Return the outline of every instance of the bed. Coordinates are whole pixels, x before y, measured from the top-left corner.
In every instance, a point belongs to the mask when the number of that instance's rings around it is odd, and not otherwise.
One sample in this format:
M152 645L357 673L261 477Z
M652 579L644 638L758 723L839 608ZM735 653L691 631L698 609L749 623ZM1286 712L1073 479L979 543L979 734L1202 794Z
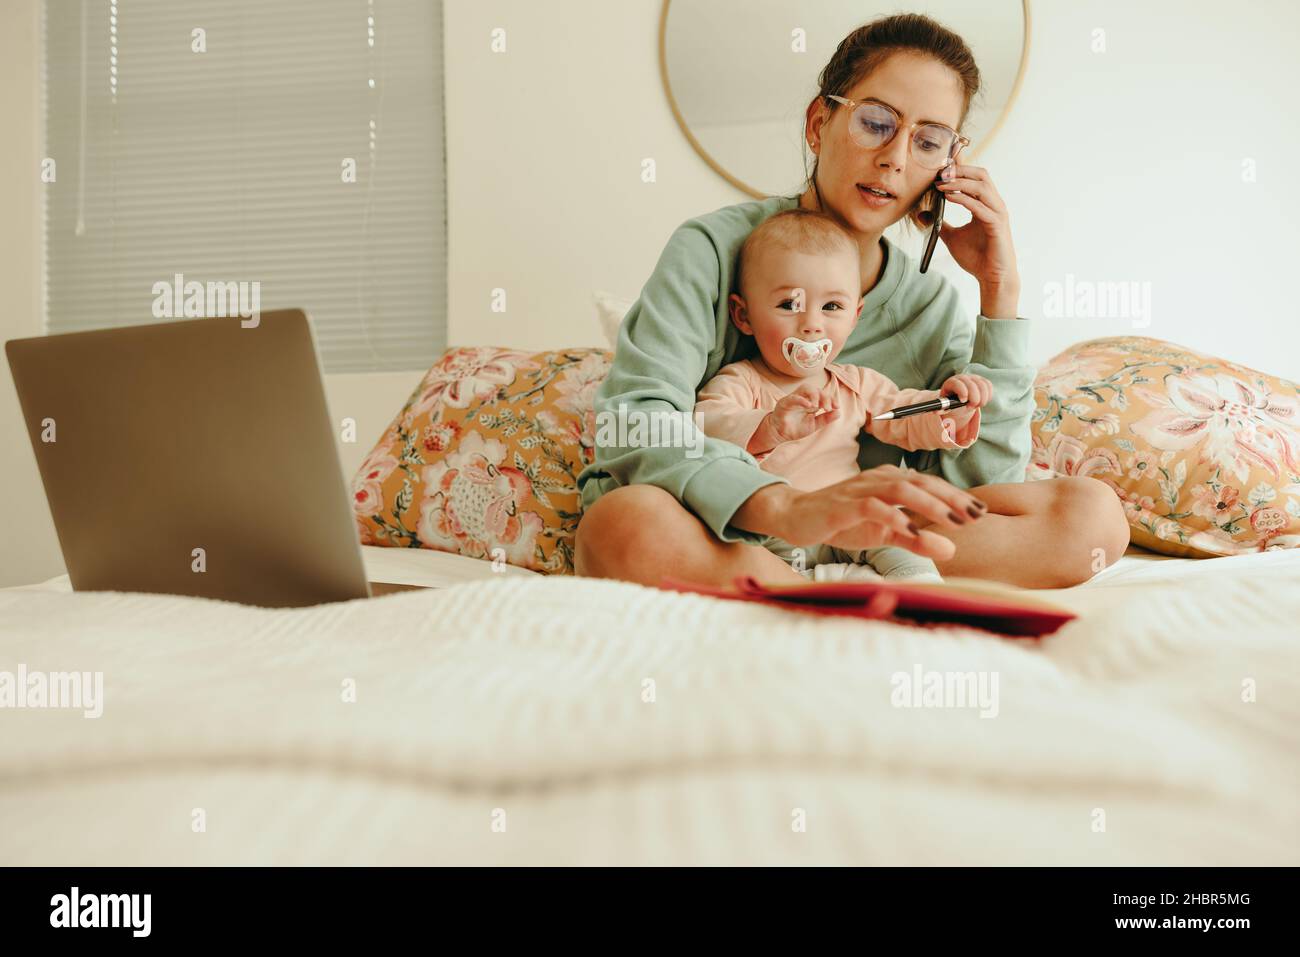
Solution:
M90 720L74 709L16 709L0 715L0 863L9 865L292 864L949 864L1294 865L1300 862L1297 755L1300 751L1300 550L1281 550L1206 560L1170 559L1135 549L1083 586L1040 594L1081 616L1041 643L1003 638L972 628L827 618L620 583L533 574L424 550L365 548L371 578L435 587L308 609L270 610L175 596L70 592L66 578L0 591L0 670L103 671L103 715ZM890 697L895 676L917 670L998 675L996 717L965 707L900 708Z

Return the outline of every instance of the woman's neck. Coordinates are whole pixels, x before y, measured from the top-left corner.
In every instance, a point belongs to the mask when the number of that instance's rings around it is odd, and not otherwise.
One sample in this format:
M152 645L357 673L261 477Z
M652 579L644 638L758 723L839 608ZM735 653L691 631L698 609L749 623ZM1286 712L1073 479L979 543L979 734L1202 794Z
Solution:
M878 283L883 272L884 262L884 252L880 233L866 233L854 230L845 224L856 237L859 246L860 272L863 287L861 295L866 295ZM816 195L812 189L808 189L800 197L799 204L801 208L815 210L819 208ZM843 224L843 220L830 209L825 211Z

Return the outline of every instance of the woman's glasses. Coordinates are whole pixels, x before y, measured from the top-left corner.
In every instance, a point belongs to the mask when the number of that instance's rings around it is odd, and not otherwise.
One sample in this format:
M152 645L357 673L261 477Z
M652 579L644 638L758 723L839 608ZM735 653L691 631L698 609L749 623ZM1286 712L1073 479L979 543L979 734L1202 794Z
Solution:
M849 122L849 133L859 145L871 149L877 149L891 142L902 126L902 117L889 106L878 102L861 102L834 95L828 95L827 99L840 103L852 110ZM970 145L970 139L943 125L934 123L914 124L908 128L912 131L910 155L915 162L926 169L939 169L950 163L960 148Z

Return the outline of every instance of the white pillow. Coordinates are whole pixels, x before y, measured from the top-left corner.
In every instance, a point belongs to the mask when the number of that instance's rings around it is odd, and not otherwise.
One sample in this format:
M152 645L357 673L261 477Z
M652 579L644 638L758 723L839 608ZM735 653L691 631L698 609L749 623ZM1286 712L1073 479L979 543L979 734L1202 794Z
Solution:
M596 290L593 294L596 310L597 322L610 350L616 349L619 328L623 319L634 304L637 299L626 299L604 290Z

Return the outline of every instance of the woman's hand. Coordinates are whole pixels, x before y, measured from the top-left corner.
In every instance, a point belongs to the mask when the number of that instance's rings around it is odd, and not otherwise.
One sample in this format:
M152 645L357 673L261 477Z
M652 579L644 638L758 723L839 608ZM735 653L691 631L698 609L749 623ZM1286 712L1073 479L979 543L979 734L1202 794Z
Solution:
M947 199L970 210L973 219L961 228L945 224L940 229L940 237L959 266L978 280L981 292L981 312L988 318L1016 318L1020 281L1007 208L986 170L980 167L954 164L944 171L954 177L936 184Z
M979 519L988 507L966 492L936 476L888 465L865 470L852 478L815 491L799 491L787 485L769 485L757 491L737 511L732 523L749 531L778 536L796 546L825 543L849 550L895 545L936 560L945 560L953 556L956 547L947 537L916 527L898 505L935 524L953 526Z
M764 418L747 445L747 450L752 454L762 454L785 442L795 441L812 434L839 419L841 414L832 392L833 380L823 388L812 379L808 379L778 401L773 410Z

